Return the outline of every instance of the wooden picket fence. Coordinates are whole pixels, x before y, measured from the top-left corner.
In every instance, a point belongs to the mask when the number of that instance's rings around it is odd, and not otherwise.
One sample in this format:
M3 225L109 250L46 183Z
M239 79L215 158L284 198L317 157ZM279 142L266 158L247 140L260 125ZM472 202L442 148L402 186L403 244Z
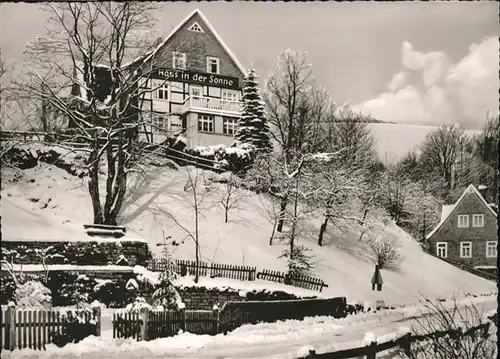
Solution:
M333 352L321 353L316 353L316 350L310 350L309 355L300 358L307 359L343 359L364 357L367 359L376 359L378 353L399 348L402 351L408 356L410 355L412 344L428 340L432 338L437 339L448 335L455 338L461 338L465 336L477 335L476 332L482 332L478 334L487 337L491 323L487 322L471 328L463 332L459 329L455 330L441 331L437 331L430 333L419 335L413 335L411 332L382 343L378 343L375 341L363 347L353 348Z
M302 275L294 275L292 276L287 273L275 271L265 269L262 271L257 273L257 279L261 279L294 286L302 288L311 290L315 290L321 292L323 288L328 286L324 281L318 278Z
M199 276L208 276L212 278L223 278L234 279L244 281L254 281L256 277L256 267L244 266L239 266L226 264L199 262ZM175 260L173 264L173 268L176 273L182 276L191 275L195 275L196 271L196 261L180 260ZM148 262L147 269L151 271L162 271L165 269L166 263L165 259L161 258L156 258Z
M14 307L8 307L8 310L1 310L1 324L0 347L3 350L9 350L29 348L29 349L40 350L44 349L46 344L52 343L53 333L59 332L63 329L64 323L63 317L65 314L64 312L45 310L18 310ZM82 311L75 311L75 314L82 317L87 322L94 319L96 323L96 330L95 335L100 335L100 309L97 307L93 313Z
M182 330L190 333L214 335L219 333L231 331L244 324L255 324L261 322L275 322L279 320L296 319L300 320L308 316L329 315L337 318L346 317L346 300L343 296L338 298L306 300L276 301L268 301L226 302L220 309L216 307L212 310L185 310L175 311L171 310L159 311L152 311L142 307L140 312L131 312L114 313L113 318L113 338L131 338L139 340L150 340L174 336Z

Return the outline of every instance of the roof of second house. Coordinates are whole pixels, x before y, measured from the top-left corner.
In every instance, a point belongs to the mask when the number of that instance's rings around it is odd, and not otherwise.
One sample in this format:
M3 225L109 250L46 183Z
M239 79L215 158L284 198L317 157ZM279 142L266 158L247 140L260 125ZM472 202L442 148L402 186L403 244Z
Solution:
M471 191L476 194L479 198L495 217L498 216L492 207L484 198L475 186L471 184L464 191L460 197L455 204L449 205L443 205L442 209L440 222L436 226L425 238L427 239L431 238L451 215L453 211L465 197L465 195Z
M199 9L196 9L188 15L184 20L180 22L164 40L155 48L149 51L128 63L122 67L127 67L140 61L145 62L152 58L162 47L164 47L167 43L179 30L185 24L196 14L197 14L206 25L211 33L214 35L218 42L231 59L242 73L245 76L247 76L247 72L245 68L237 58L236 56L224 42L220 36L217 33L208 20Z

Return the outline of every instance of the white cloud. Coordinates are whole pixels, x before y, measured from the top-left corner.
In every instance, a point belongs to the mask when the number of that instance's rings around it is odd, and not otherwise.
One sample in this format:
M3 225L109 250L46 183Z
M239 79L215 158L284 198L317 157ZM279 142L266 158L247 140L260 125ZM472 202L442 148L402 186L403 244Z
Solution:
M421 84L416 81L409 83L407 73L403 71L396 73L388 85L390 92L381 93L375 98L354 107L372 115L381 120L410 124L424 124L437 125L448 122L458 122L462 127L473 128L478 128L482 125L487 109L494 113L498 113L499 104L498 99L499 80L498 53L498 38L490 37L478 44L471 45L467 54L458 64L452 65L445 53L440 51L425 53L415 51L409 42L403 42L401 53L404 68L421 74Z
M392 79L389 83L388 85L388 89L392 92L396 91L405 85L407 81L408 76L407 72L402 71L395 74Z

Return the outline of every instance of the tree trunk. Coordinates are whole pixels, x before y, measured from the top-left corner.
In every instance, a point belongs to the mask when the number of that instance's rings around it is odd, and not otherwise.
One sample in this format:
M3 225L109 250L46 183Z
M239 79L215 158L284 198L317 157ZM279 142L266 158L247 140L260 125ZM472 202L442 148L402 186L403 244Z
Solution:
M99 182L99 162L98 153L99 149L98 144L98 137L96 132L93 146L94 147L89 157L89 163L90 167L89 172L88 188L91 199L93 211L94 219L94 224L103 224L103 216L102 209L100 201Z
M111 199L109 215L104 218L105 224L112 225L117 225L117 218L122 206L126 191L127 172L126 171L126 157L125 153L123 149L123 142L122 133L118 137L117 169L114 182ZM129 151L131 144L131 140L129 140Z
M323 237L327 227L328 221L328 217L325 217L325 219L323 223L320 228L320 231L318 241L318 245L321 246L323 245Z
M229 222L228 221L228 210L226 207L225 212L225 223Z
M367 209L365 209L362 220L362 226L366 225L365 224L365 222L368 212L370 211ZM360 234L360 236L358 240L359 241L361 241L363 236L365 232L366 231L362 231Z
M280 206L279 220L278 222L277 231L281 233L283 229L285 213L288 202L286 197L285 197L281 199Z
M272 246L273 242L274 234L275 236L276 226L277 226L276 221L273 225L273 227L269 242L269 245Z

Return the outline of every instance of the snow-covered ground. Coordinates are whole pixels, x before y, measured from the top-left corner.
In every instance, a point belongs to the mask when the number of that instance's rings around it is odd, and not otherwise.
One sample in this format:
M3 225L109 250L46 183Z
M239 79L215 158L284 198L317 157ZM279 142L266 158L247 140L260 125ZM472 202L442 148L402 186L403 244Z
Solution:
M414 302L423 295L430 297L451 297L463 292L476 293L488 293L497 291L495 283L480 278L450 265L423 252L417 242L404 231L392 224L388 227L399 239L404 260L399 271L382 270L384 283L382 292L372 291L370 282L374 268L373 261L364 244L358 241L359 231L347 225L343 228L328 227L322 248L316 244L321 219L312 217L306 224L303 237L299 242L311 248L315 263L313 274L323 279L330 286L322 291L328 296L346 296L349 301L383 300L388 304L396 304ZM42 165L24 172L25 176L17 182L9 182L13 175L4 169L1 194L2 234L4 240L55 240L82 239L83 224L91 222L92 214L86 180L76 178L53 166ZM242 191L239 209L229 213L229 223L224 223L223 210L219 204L219 183L213 183L207 197L201 207L200 232L201 255L203 260L239 265L252 265L259 269L286 270L285 259L277 259L284 248L284 243L268 244L272 228L265 215L262 205L266 198L247 191ZM184 240L186 234L170 219L171 214L185 227L190 228L194 226L190 193L183 190L187 180L185 167L177 171L167 168L148 167L147 176L138 178L130 183L131 190L127 196L121 220L128 230L127 236L146 238L154 254L159 255L161 248L155 245L162 240L162 232L177 242L173 255L180 259L194 259L194 244L188 239ZM214 174L209 172L204 174L207 179Z
M327 352L362 346L367 332L379 342L389 341L393 337L400 334L403 328L410 329L415 323L414 316L420 316L426 312L422 307L412 306L394 310L363 313L340 319L329 317L318 317L306 318L302 321L291 320L274 323L262 323L254 325L245 325L226 335L195 335L188 333L183 333L174 337L142 342L126 339L110 339L109 332L99 338L90 337L77 344L70 344L62 348L57 348L53 345L49 345L46 352L27 350L2 353L4 358L82 358L105 359L120 358L126 359L137 358L181 358L185 359L246 358L258 358L275 359L297 358L297 353L305 346L312 346L319 353ZM474 304L482 314L496 308L496 297L491 297L468 298L460 301L458 307ZM451 302L443 303L443 307L451 309L455 305ZM112 316L112 311L104 310L105 316Z

